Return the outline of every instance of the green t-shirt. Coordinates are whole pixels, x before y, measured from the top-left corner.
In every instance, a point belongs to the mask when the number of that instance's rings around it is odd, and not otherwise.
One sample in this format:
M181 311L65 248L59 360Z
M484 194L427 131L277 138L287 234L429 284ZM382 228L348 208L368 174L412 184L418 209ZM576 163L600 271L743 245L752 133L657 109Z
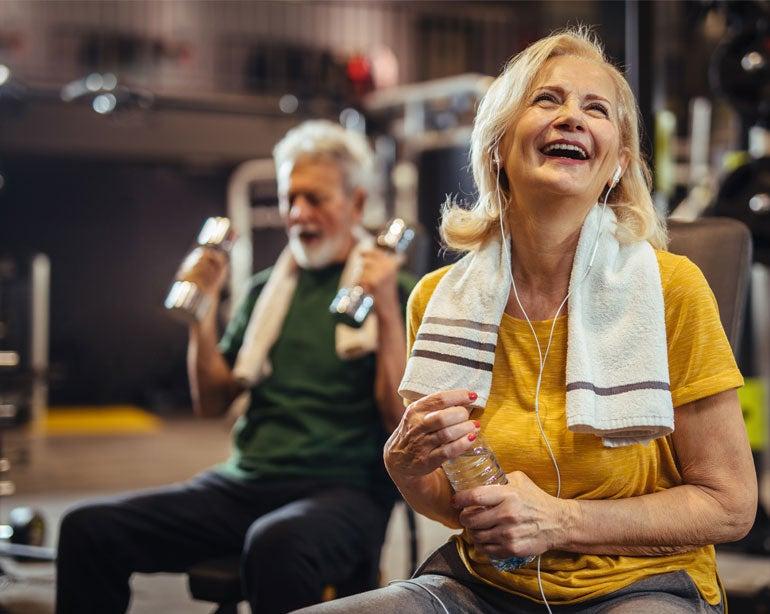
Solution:
M380 491L383 483L382 450L385 434L374 397L375 355L371 354L355 360L342 361L335 352L335 322L328 308L338 289L343 265L334 265L321 270L300 270L297 286L278 339L268 354L273 373L252 389L250 405L233 429L233 449L230 459L219 468L227 475L241 479L315 479ZM234 364L253 307L270 274L270 268L253 277L249 293L225 331L219 347L228 362ZM403 309L416 279L402 272L399 276L399 293Z

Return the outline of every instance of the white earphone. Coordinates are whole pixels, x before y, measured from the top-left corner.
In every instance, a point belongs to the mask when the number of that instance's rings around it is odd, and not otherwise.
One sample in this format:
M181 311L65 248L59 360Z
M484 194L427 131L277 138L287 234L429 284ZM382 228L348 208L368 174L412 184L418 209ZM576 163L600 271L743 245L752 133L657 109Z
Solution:
M618 164L616 168L615 172L611 180L611 182L610 189L614 188L619 182L622 176L622 168L620 164Z
M532 323L522 304L518 294L512 270L511 256L505 236L504 230L501 199L498 183L497 188L498 211L500 219L500 229L503 248L506 258L510 283L519 308L524 315L535 341L539 357L539 371L534 398L534 411L538 428L542 439L547 449L555 470L557 486L556 497L559 498L561 494L561 473L553 451L543 428L539 411L539 400L543 374L558 317L568 300L574 288L570 288L553 317L547 344L543 352L539 340ZM604 216L607 206L607 201L610 191L616 187L622 176L622 168L619 162L610 181L609 187L605 194L595 240L588 266L577 284L579 286L587 276L592 267L596 254L603 225ZM544 594L540 569L541 557L537 556L537 575L538 583L545 606L549 614L553 613ZM499 164L496 154L494 163Z

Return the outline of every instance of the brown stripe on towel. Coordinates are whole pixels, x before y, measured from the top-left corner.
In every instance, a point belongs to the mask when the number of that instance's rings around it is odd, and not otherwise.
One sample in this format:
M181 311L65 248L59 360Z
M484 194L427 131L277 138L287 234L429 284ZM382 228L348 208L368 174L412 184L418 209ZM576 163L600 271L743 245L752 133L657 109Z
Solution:
M431 351L414 349L411 355L413 357L421 357L431 359L438 361L450 363L472 368L483 371L487 371L491 372L493 369L493 364L483 362Z
M579 381L570 383L566 387L567 392L579 389L591 390L596 394L600 396L607 396L616 395L638 390L662 390L669 391L670 387L669 383L656 381L646 381L611 387L599 387L589 382Z
M418 333L415 340L433 341L456 345L469 348L482 350L494 353L496 348L495 344L479 342L459 337L429 333Z
M469 328L485 332L497 333L499 326L492 324L487 324L471 320L437 317L424 317L423 322L443 325Z

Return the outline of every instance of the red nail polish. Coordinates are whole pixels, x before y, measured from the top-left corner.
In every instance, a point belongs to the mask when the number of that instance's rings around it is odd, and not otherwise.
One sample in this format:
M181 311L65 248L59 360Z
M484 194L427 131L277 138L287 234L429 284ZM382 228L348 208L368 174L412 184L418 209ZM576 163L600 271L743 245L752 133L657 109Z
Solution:
M476 420L473 421L475 427L478 428L480 428L480 421Z
M474 441L476 438L477 437L476 434L472 433L468 435L468 440L470 441Z
M471 401L475 401L478 397L477 393L473 392L469 392L468 396Z

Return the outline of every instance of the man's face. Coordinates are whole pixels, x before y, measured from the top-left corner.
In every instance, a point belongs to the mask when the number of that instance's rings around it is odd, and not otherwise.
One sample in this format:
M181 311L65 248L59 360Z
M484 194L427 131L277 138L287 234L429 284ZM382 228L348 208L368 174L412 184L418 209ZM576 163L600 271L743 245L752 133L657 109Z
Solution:
M300 267L310 269L321 269L332 263L345 261L354 243L352 231L361 221L364 197L360 189L348 194L345 186L341 169L334 162L323 160L307 160L299 159L293 165L286 163L279 171L278 183L279 211L286 225L290 249Z

